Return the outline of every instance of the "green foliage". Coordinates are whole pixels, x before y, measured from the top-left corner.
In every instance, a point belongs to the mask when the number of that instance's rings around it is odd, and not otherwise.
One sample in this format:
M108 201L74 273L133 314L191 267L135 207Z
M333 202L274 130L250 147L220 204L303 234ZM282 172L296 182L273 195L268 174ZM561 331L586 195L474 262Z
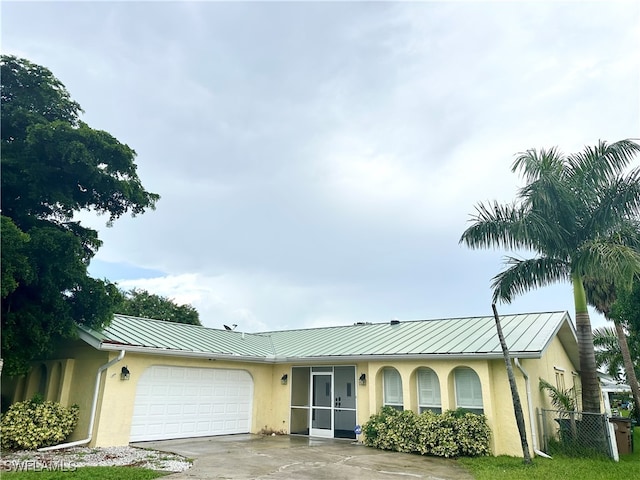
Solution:
M505 268L492 279L494 301L500 300L509 303L518 295L553 283L572 281L574 289L574 301L582 380L582 407L589 412L600 412L599 386L596 371L591 328L583 282L586 277L607 283L629 283L635 274L640 273L640 251L638 247L638 216L640 212L640 169L632 163L640 150L640 145L630 140L622 140L611 144L603 141L578 153L565 155L556 148L535 150L531 149L518 155L512 167L526 181L513 203L502 205L497 202L477 205L471 219L472 225L463 232L460 241L471 248L503 248L509 250L533 252L533 258L506 257Z
M427 410L419 415L410 410L398 411L390 407L383 407L379 413L372 416L363 426L364 441L367 446L387 450L445 457L476 456L490 454L489 441L491 432L486 422L485 416L461 411L447 411L440 415Z
M34 397L33 399L13 404L3 416L0 423L1 443L3 449L24 449L31 450L60 443L74 430L78 420L79 407L75 404L68 408L54 402L44 400L40 397Z
M546 391L550 398L552 405L559 410L570 411L576 410L576 407L574 397L574 390L573 388L562 390L558 388L541 378L539 378L539 391Z
M631 289L619 292L615 302L611 307L610 318L618 321L622 323L628 328L638 333L640 332L640 277L635 276L633 285Z
M19 229L9 217L1 216L1 223L2 242L1 257L1 298L4 299L11 293L17 289L20 284L30 282L34 277L28 255L30 237Z
M616 332L614 327L605 326L595 329L593 333L596 359L598 367L617 380L623 380L622 373L624 368L622 355ZM640 332L634 330L629 328L627 340L632 359L634 362L634 367L637 379L640 375Z
M77 211L88 210L107 215L109 224L126 212L137 214L154 207L159 195L145 191L136 173L135 152L106 132L92 129L80 120L81 108L70 96L62 83L46 68L16 57L2 55L0 59L1 129L0 133L1 161L2 245L2 346L5 373L11 375L25 374L32 360L46 355L55 339L75 335L75 321L97 328L110 320L115 307L120 301L120 294L113 283L88 277L87 266L101 244L96 231L83 227L72 219Z
M628 334L627 341L635 367L637 377L640 377L640 276L636 276L631 290L622 290L618 295L616 300L611 308L610 318L622 324Z
M189 305L179 305L167 297L156 295L140 289L134 289L127 292L123 292L123 301L117 308L117 313L139 317L156 319L185 324L200 325L199 314L193 306Z

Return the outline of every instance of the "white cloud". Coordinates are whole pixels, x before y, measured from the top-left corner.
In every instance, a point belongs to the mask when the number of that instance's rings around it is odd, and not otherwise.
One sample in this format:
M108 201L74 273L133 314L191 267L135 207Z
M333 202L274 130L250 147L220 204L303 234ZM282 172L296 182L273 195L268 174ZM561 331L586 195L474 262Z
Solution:
M179 304L190 304L198 310L203 324L210 327L221 328L223 324L237 324L239 329L247 331L263 331L277 328L299 328L326 324L327 299L337 296L334 288L320 285L307 286L295 285L278 278L257 274L236 274L214 276L199 274L190 274L170 275L152 278L131 279L116 281L120 288L127 290L138 288L146 290L151 293L168 297ZM343 318L341 323L351 321Z
M640 125L640 59L636 52L640 39L640 8L635 2L552 2L286 3L173 2L23 3L3 4L3 51L20 54L53 70L85 109L88 124L108 131L135 149L143 185L162 196L157 211L118 220L113 228L104 229L104 219L81 214L82 223L98 228L104 243L97 256L102 261L167 272L165 277L123 281L120 286L137 286L196 306L206 324L236 323L249 330L386 320L397 314L398 318L481 314L488 310L489 279L500 270L499 254L464 250L457 242L476 203L488 200L510 201L521 181L509 171L515 153L534 147L558 146L567 153L596 142L636 136ZM511 307L526 309L572 308L571 294L562 286L520 299Z

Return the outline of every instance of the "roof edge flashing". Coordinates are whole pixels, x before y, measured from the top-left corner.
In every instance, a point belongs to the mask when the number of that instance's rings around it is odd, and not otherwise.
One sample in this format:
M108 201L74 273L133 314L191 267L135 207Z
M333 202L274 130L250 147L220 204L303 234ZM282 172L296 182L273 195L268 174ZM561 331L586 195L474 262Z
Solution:
M274 363L274 357L270 355L268 356L255 356L235 354L228 354L211 352L193 351L137 346L124 346L121 344L101 343L98 349L104 351L124 350L128 353L133 353L155 355L184 357L197 358L205 358L210 360L243 361L254 363Z

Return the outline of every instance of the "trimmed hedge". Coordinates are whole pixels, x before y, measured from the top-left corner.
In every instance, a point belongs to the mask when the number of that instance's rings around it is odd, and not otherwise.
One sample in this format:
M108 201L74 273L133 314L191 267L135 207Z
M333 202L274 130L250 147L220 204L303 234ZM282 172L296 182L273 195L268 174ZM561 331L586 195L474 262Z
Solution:
M379 449L444 457L477 456L485 456L490 454L489 443L491 433L484 415L477 415L460 409L439 414L427 411L419 415L410 410L399 411L389 407L383 407L379 413L372 416L363 426L364 444Z
M1 445L3 449L15 450L20 449L34 450L43 447L57 444L63 441L74 430L78 420L79 407L75 404L67 408L55 402L49 401L43 401L39 398L34 397L34 399L13 404L2 417L0 424Z

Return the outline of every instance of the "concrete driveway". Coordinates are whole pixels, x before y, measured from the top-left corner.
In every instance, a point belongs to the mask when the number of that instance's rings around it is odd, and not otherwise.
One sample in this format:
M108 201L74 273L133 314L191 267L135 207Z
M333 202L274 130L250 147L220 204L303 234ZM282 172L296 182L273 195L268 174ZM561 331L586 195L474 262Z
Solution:
M133 446L175 453L194 459L193 467L185 472L173 474L163 478L172 480L185 479L231 479L348 480L358 479L369 480L388 479L473 480L472 476L451 460L402 453L381 451L358 444L352 441L289 436L232 435L226 436L133 443Z

